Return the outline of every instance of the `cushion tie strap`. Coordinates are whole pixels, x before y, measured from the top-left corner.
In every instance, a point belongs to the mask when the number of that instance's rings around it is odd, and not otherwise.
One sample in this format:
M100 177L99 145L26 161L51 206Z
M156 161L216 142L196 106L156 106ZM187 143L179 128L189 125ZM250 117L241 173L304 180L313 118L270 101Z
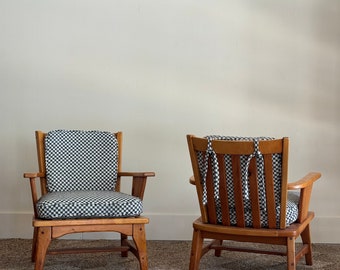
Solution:
M247 173L249 168L249 166L251 159L255 157L260 159L262 165L263 163L263 158L262 154L259 150L259 142L258 138L253 138L254 146L254 152L251 154L249 156L247 160L245 173ZM259 168L263 171L263 166L261 166L262 168Z
M248 181L248 175L249 167L250 163L253 158L257 158L259 162L257 162L257 170L259 179L259 183L258 184L264 188L264 178L263 174L264 168L264 162L262 153L259 150L259 139L257 138L253 138L254 148L254 152L251 154L249 156L246 163L246 167L243 173L244 173L244 179L247 179ZM249 199L249 186L248 186L246 187L245 188L246 198Z
M209 136L208 138L207 136L208 142L205 158L205 166L206 170L204 172L204 178L202 179L203 182L202 181L204 192L204 196L206 199L206 191L207 193L206 186L206 182L204 179L206 179L207 175L207 171L209 159L210 157L211 159L213 169L214 167L213 172L214 181L215 191L215 195L218 196L217 190L218 186L219 175L219 171L216 153L215 152L212 147L212 141L215 139L214 136Z
M253 153L249 155L246 164L245 168L243 172L243 182L245 185L243 188L245 198L249 200L250 196L249 185L248 175L249 167L251 159L255 158L259 159L257 163L257 170L259 177L259 186L264 187L264 179L263 175L264 167L264 162L262 154L259 149L259 139L261 138L253 137L252 140L254 144L254 149ZM208 166L208 159L212 157L212 165L214 169L213 172L214 176L214 180L216 187L218 187L219 171L217 159L216 154L212 147L212 141L218 139L224 139L224 137L218 136L206 136L208 141L205 159L205 168L209 167ZM205 181L203 181L204 190L205 192L206 186ZM205 179L207 171L205 171L204 179ZM226 138L231 138L230 136ZM239 138L240 140L243 138Z

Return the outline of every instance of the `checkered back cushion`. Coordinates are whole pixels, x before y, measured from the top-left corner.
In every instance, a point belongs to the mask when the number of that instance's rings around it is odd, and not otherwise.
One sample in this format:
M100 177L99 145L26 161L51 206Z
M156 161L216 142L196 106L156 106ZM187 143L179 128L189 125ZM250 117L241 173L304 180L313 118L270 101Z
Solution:
M209 158L212 165L212 169L214 188L214 197L216 208L216 212L218 222L222 223L222 209L219 197L219 169L217 157L212 148L211 143L214 140L243 141L253 141L255 150L253 154L249 155L242 155L240 158L242 178L242 184L243 200L245 211L245 218L246 226L252 227L251 204L249 188L248 170L251 158L256 158L256 163L258 179L258 188L260 200L261 220L261 226L264 227L268 226L265 185L264 164L262 155L258 149L258 144L260 140L271 140L275 138L267 137L237 137L212 135L204 137L208 140L208 148L206 152L197 152L199 166L203 189L203 203L207 205L207 189L205 181L207 176L208 160ZM272 157L273 169L274 191L277 225L279 228L280 214L281 192L282 154L273 154ZM228 199L228 203L230 211L230 221L232 225L236 225L236 215L234 193L234 187L231 156L229 154L224 156L226 171L226 176ZM287 207L286 224L291 224L298 218L298 196L295 194L289 194L288 198Z
M45 139L45 152L46 170L47 186L48 192L83 190L114 190L117 178L118 162L118 143L115 135L109 132L99 131L63 130L55 130L47 133Z

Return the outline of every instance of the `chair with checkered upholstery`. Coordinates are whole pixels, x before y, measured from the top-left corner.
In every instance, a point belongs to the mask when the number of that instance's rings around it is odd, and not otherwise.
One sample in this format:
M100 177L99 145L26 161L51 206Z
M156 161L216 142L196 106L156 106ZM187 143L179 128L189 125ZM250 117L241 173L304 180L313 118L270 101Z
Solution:
M47 133L35 131L39 169L39 173L25 173L24 177L30 179L30 184L34 210L33 225L34 229L32 251L32 259L35 263L35 270L43 269L45 261L46 254L106 251L119 251L124 258L130 250L137 258L141 269L148 269L145 229L145 225L149 221L147 217L141 216L143 204L142 203L147 177L154 176L154 172L121 172L122 132L115 133L99 131L63 130L54 130ZM49 246L52 240L71 233L84 233L87 232L116 232L120 234L120 246L102 248L67 250L50 250ZM132 190L130 194L120 192L121 178L132 179Z
M222 250L252 252L264 254L281 255L287 257L287 269L296 269L296 264L299 259L304 256L307 265L312 265L312 255L310 231L310 223L314 217L314 213L308 210L313 184L322 174L313 171L294 183L288 183L287 179L288 169L288 138L277 139L265 137L238 137L216 136L197 137L193 135L187 135L187 139L193 172L190 182L196 186L201 215L198 219L193 222L193 232L192 247L190 259L190 270L199 269L201 257L211 250L215 250L215 256L219 257ZM261 249L252 247L248 244L243 244L239 242L261 243ZM295 246L295 240L301 235L302 244ZM272 247L285 246L284 252L281 247L277 250ZM208 243L204 242L205 239L211 239Z

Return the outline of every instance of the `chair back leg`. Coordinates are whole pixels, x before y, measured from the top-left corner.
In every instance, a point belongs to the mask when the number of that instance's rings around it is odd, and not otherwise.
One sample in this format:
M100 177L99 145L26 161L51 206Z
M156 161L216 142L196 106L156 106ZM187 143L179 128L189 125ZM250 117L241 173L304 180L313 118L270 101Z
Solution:
M287 240L287 270L295 270L296 268L296 264L295 247L295 238L291 237L288 237Z
M130 247L128 245L128 236L122 233L120 234L121 240L121 246L124 247L128 247L126 248ZM125 252L125 250L121 252L121 256L124 257L128 257L128 251L126 250Z

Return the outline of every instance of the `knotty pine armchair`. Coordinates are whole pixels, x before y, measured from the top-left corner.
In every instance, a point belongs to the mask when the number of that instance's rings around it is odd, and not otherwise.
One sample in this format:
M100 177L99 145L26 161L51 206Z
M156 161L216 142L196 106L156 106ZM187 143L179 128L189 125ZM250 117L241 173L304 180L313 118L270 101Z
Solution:
M54 130L47 133L35 131L39 170L37 173L24 173L24 177L29 179L31 190L34 213L32 224L34 228L32 250L32 259L35 263L35 270L43 270L46 254L109 251L120 251L122 256L126 257L129 251L135 255L139 262L141 270L148 270L148 262L145 231L145 226L149 221L148 217L141 216L143 204L142 204L147 178L156 175L152 172L121 172L122 132L113 133L102 131ZM118 232L121 237L121 246L108 248L49 250L49 246L52 240L67 234L87 232ZM132 179L132 189L131 194L120 193L120 184L123 177Z
M209 136L202 138L187 134L187 139L193 172L190 182L196 186L201 215L202 216L193 222L193 236L190 263L190 270L199 269L200 258L210 250L214 250L216 256L220 256L222 250L230 250L287 256L287 269L296 269L297 261L304 256L307 265L312 265L312 249L310 233L310 223L314 217L314 212L309 211L309 205L313 183L322 175L317 172L309 173L301 179L293 183L288 183L288 138L277 139L271 138L249 138L217 136ZM251 242L287 246L284 252L274 251L271 245L268 250L263 250L227 245L225 239L237 242ZM296 252L295 240L301 235L302 243L301 247ZM211 239L208 245L203 245L205 239ZM290 192L295 189L299 192Z

